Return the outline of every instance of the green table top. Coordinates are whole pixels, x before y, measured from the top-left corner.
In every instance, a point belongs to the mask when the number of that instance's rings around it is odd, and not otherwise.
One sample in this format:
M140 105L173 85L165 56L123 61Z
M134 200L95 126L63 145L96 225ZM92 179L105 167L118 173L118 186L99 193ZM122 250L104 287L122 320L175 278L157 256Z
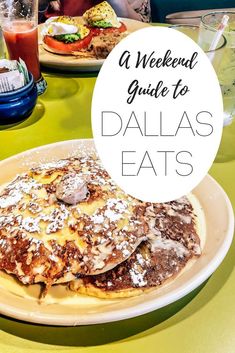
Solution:
M4 317L0 317L0 353L79 352L114 352L137 353L141 352L176 353L235 353L235 272L234 268L235 250L235 244L233 244L225 260L219 268L204 285L179 301L164 308L137 318L109 324L83 327L49 327L24 323ZM49 86L47 92L39 98L37 107L32 117L20 125L0 131L0 159L2 159L33 147L58 141L79 138L87 138L92 136L90 117L90 107L95 78L90 75L62 75L58 74L44 74ZM235 207L235 161L223 163L215 163L212 167L210 173L224 188Z

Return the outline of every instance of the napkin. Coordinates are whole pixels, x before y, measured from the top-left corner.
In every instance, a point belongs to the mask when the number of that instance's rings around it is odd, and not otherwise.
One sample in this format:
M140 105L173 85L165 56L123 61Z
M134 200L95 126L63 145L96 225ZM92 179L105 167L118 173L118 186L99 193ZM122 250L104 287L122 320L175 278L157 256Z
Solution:
M29 81L29 76L26 64L24 62L21 58L19 61L13 60L2 59L1 61L0 59L0 93L4 93L13 91L22 87L26 85Z

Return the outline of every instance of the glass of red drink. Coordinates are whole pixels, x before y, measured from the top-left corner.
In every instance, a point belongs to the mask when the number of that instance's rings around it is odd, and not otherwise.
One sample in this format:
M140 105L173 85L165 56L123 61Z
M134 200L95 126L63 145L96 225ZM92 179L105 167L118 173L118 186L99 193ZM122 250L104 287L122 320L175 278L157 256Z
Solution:
M0 8L1 24L9 56L10 59L15 60L23 59L27 66L28 70L32 73L36 83L37 84L38 94L42 94L46 88L46 83L41 74L40 68L38 46L38 0L0 0Z

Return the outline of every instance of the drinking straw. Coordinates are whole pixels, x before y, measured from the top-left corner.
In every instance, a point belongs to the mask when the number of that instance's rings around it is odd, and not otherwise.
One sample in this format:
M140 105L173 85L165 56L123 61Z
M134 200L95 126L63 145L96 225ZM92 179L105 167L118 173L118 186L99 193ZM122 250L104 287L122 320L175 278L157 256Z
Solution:
M214 56L214 52L221 38L229 20L229 16L228 15L224 15L220 23L213 39L209 48L209 51L208 56L211 62L212 61L213 61Z

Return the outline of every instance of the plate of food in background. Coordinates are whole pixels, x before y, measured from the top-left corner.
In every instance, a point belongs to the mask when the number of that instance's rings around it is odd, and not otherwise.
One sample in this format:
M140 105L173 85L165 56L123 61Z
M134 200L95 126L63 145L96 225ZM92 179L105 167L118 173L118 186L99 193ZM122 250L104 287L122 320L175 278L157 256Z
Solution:
M99 70L104 60L118 43L129 34L137 30L150 26L149 24L131 19L122 18L118 18L112 7L105 1L87 10L82 17L59 16L50 18L43 24L39 24L39 52L40 62L43 66L61 70L78 71L95 71Z
M124 193L110 178L100 161L96 153L93 140L71 140L44 146L24 152L0 162L3 171L0 176L0 313L25 321L44 324L64 326L94 324L115 321L134 317L163 307L181 298L204 282L217 268L225 256L231 244L234 228L234 221L232 207L224 191L209 175L188 195L172 202L162 203L144 203Z

